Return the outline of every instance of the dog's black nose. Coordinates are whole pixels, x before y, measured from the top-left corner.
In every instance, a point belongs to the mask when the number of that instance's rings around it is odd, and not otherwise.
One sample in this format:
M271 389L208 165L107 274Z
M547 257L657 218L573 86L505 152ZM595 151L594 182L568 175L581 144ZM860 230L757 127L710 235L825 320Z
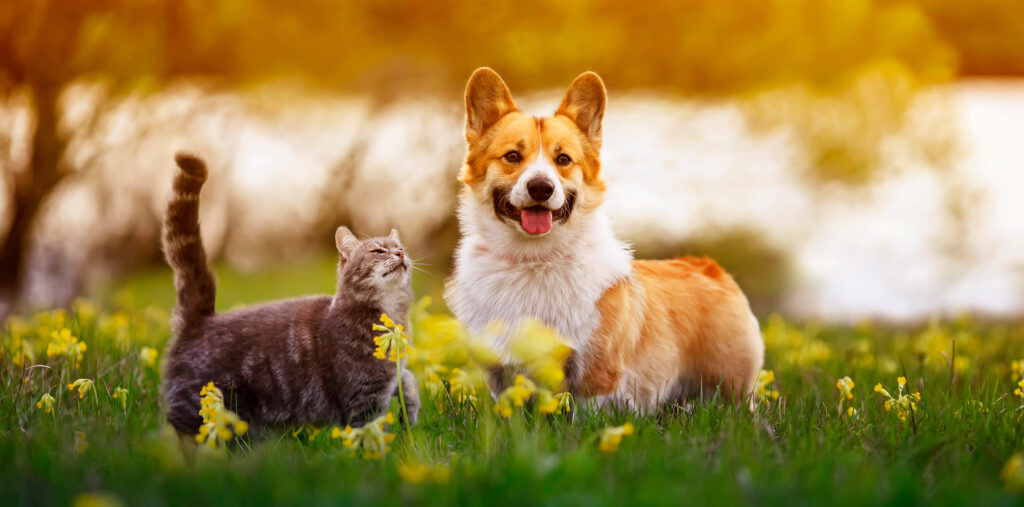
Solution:
M554 191L554 185L549 179L542 177L536 177L527 182L527 189L531 198L537 202L544 202L550 198Z

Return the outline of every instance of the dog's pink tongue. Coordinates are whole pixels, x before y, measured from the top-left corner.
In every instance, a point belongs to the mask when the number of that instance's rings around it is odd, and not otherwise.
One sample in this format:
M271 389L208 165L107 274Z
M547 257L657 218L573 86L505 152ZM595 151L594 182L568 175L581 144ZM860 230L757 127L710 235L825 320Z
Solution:
M525 231L531 234L540 234L548 232L552 226L552 213L550 210L524 209L521 213L521 224Z

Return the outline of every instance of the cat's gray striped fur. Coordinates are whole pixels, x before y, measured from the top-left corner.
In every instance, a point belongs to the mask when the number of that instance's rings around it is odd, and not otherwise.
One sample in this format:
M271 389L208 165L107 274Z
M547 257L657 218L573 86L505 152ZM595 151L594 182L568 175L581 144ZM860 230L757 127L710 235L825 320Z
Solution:
M180 170L174 181L174 194L168 205L164 233L164 251L174 273L177 301L172 323L174 338L166 358L163 388L169 422L182 434L196 434L200 425L200 389L211 380L225 393L225 404L258 431L269 425L359 425L384 412L397 387L395 363L375 358L372 326L384 312L406 328L411 300L411 265L395 230L390 236L359 241L346 227L338 228L335 240L339 253L337 294L276 301L222 314L214 313L216 283L207 263L198 224L199 194L208 172L202 159L180 152L175 158ZM402 380L410 422L415 423L419 405L417 386L411 373L403 369Z

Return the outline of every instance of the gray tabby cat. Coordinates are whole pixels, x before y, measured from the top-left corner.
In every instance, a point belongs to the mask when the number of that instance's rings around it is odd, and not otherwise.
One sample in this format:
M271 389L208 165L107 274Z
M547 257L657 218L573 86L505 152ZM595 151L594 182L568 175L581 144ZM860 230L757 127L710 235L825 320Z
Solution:
M372 326L384 312L406 327L411 301L411 264L394 229L389 236L360 241L345 227L338 228L335 238L339 254L337 294L271 302L219 315L214 311L215 279L209 268L200 235L198 219L199 194L208 173L204 162L195 156L180 153L175 158L180 170L175 179L165 219L164 246L167 260L173 269L178 301L172 319L174 339L166 358L163 390L167 406L167 418L180 434L196 434L200 425L200 389L211 380L224 392L225 404L257 431L269 425L360 425L383 413L397 388L395 363L375 358ZM407 369L401 374L410 422L415 423L419 407L417 382Z

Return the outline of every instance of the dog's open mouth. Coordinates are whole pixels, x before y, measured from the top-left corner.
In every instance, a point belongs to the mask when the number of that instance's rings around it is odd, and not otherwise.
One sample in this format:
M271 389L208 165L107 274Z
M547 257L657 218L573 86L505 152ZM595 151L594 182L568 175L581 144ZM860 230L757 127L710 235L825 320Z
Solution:
M572 212L575 201L575 192L567 189L564 204L559 208L552 210L542 206L534 206L520 209L510 203L509 196L510 190L494 189L493 194L493 201L496 215L500 218L506 218L519 223L523 230L530 234L543 234L549 232L555 222L563 223L567 221Z

